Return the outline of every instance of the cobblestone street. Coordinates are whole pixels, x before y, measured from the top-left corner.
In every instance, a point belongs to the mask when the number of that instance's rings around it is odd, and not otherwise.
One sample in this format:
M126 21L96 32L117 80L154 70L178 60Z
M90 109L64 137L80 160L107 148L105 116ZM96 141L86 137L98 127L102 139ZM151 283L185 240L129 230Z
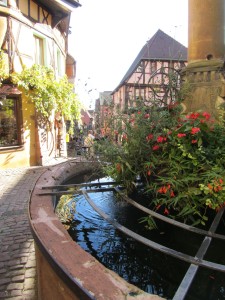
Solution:
M37 300L36 277L36 263L35 258L34 243L29 225L28 212L28 203L31 192L36 181L46 167L33 167L29 168L22 168L16 169L0 170L0 254L0 299L31 300Z

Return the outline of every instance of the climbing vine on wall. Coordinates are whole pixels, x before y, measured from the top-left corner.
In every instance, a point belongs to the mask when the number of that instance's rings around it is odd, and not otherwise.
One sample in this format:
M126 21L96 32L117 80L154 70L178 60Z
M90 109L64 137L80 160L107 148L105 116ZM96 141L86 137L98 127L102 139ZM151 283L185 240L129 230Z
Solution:
M15 73L11 74L12 82L16 84L25 94L34 104L40 120L43 122L48 123L51 116L53 112L61 114L66 120L70 120L72 125L74 120L78 119L80 115L80 103L77 98L73 90L73 84L68 82L67 76L62 77L58 80L55 79L54 71L50 68L44 66L38 65L34 65L30 68L25 67L21 73Z
M30 100L34 103L38 116L38 120L47 125L53 113L59 113L67 120L71 121L71 124L80 117L80 113L81 105L75 93L73 84L69 83L66 75L58 80L57 81L53 69L39 65L34 65L30 68L25 67L21 73L15 73L9 74L8 63L3 51L0 50L0 86L6 80L16 84L27 97Z
M1 85L3 80L4 80L9 77L8 67L7 66L7 62L3 51L1 49L0 52L0 87Z

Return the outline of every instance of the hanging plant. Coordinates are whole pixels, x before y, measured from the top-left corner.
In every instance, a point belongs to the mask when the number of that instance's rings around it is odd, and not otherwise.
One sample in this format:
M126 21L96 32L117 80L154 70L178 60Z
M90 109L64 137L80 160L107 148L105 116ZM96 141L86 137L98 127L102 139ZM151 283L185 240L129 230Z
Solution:
M2 83L2 82L9 77L9 73L7 61L6 56L2 50L0 50L0 87Z
M39 65L34 65L30 68L25 67L21 73L13 73L11 76L13 83L17 84L18 88L22 90L26 95L34 104L39 117L39 121L43 122L48 124L53 111L62 115L63 115L66 120L70 120L72 125L74 120L78 119L80 115L80 104L73 90L73 85L68 82L67 76L62 77L58 80L55 79L55 75L53 70L47 67Z

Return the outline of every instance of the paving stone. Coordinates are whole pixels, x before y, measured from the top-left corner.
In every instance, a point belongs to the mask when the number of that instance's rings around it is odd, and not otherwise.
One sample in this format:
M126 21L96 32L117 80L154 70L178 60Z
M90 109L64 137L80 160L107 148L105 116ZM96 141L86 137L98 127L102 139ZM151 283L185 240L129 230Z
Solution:
M23 274L25 274L25 272L24 268L16 270L8 272L7 271L7 275L5 276L12 277L17 276Z
M36 267L36 261L34 260L29 260L26 264L26 268L31 268Z
M5 263L4 262L0 262L0 269L4 267L5 265Z
M7 300L24 300L23 296L16 296L14 297L7 297Z
M0 262L5 262L10 260L10 256L7 252L7 254L4 254L0 255Z
M3 285L7 284L11 282L11 278L3 278L1 279L0 280L0 286Z
M9 267L10 271L11 270L23 269L24 267L24 265L20 265L22 264L18 265L14 265Z
M46 171L46 167L31 167L27 168L20 168L1 170L0 168L0 300L37 300L36 264L34 243L29 223L27 208L31 192L36 181L42 172ZM55 164L63 161L58 159L48 164Z
M21 260L20 259L12 260L12 259L6 263L6 265L11 267L12 266L20 265L21 264Z
M8 291L2 290L4 291L0 291L0 299L7 299L5 298L9 295Z
M28 268L30 269L26 269L25 274L25 278L29 278L37 276L36 275L36 268Z
M30 298L24 298L28 300L29 299L33 299L35 297L36 291L37 290L27 290L23 292L23 296L24 295L27 297L32 297Z
M22 296L22 291L20 290L12 290L10 293L11 296Z
M22 290L23 288L23 283L11 283L7 286L7 290L10 290L8 291L13 290Z
M35 278L27 278L24 283L24 291L29 290L34 290L35 288L36 281Z
M20 263L22 264L26 264L28 260L28 254L26 257L24 256L20 258Z

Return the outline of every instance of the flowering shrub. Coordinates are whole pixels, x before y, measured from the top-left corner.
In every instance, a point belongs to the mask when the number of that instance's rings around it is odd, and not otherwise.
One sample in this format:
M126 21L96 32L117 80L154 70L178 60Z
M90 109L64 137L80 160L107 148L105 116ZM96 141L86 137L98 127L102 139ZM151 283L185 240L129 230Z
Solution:
M113 123L121 137L121 142L115 143L112 134L110 143L108 139L103 151L106 159L111 162L106 168L107 174L118 181L122 181L128 192L135 188L135 179L140 178L144 182L146 192L149 196L149 203L145 204L173 218L180 219L192 225L205 224L208 210L219 210L225 203L225 129L223 123L214 122L208 112L194 112L182 115L179 104L162 108L155 107L141 108L126 116L120 117L120 123L114 119Z

